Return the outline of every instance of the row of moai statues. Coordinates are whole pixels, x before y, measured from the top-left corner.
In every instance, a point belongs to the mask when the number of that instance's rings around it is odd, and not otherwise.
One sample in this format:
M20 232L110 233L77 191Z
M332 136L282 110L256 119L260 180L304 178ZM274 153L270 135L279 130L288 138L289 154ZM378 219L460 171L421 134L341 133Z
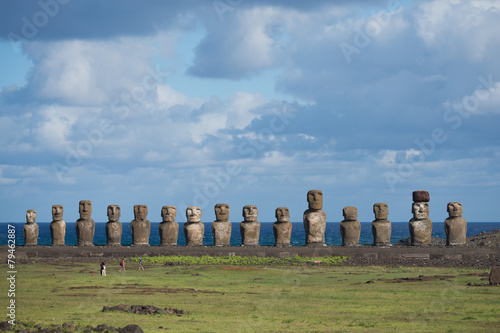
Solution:
M307 193L308 209L304 212L303 219L306 236L306 246L325 246L326 214L323 210L323 193L318 190L312 190ZM426 245L431 243L432 223L429 217L429 205L430 197L428 191L414 191L412 209L413 217L409 222L411 245ZM445 221L445 230L447 237L447 245L463 245L466 241L466 220L462 218L463 208L459 202L451 202L446 206L449 216ZM257 219L259 211L255 205L245 205L242 212L244 219L240 224L241 246L259 246L260 224ZM373 246L390 246L391 232L391 223L388 219L388 205L384 203L377 203L372 206L376 219L372 222ZM232 224L229 220L229 205L222 203L214 206L216 219L212 224L212 233L215 246L229 246L232 232ZM79 202L80 217L76 222L76 230L78 246L92 246L95 229L95 221L91 218L92 204L87 199ZM147 220L148 210L147 205L134 205L134 219L130 224L133 246L149 246L151 223ZM351 206L343 207L344 220L339 223L343 246L353 246L359 244L361 229L357 209ZM187 222L183 225L187 246L203 245L204 225L201 221L201 207L191 206L186 209ZM175 220L177 212L175 206L163 206L161 211L162 221L159 225L161 245L177 245L179 226ZM273 231L276 247L290 246L292 227L288 207L278 207L275 212L276 221L273 225ZM122 224L119 220L121 214L119 205L109 205L107 209L108 220L106 227L107 246L121 246ZM63 205L53 205L52 210L53 220L50 225L52 245L64 245L66 225L62 219L63 213ZM27 222L23 230L26 245L37 245L38 233L38 226L35 221L37 212L29 209L26 214Z

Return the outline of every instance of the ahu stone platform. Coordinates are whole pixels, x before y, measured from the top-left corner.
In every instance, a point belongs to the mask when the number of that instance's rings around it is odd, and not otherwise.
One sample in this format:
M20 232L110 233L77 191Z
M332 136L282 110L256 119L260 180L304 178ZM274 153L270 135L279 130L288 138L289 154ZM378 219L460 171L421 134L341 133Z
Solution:
M146 247L123 246L119 247L97 246L86 248L75 246L63 246L59 247L47 246L30 247L20 246L16 248L16 258L22 262L40 261L47 262L79 262L96 262L135 257L170 255L199 256L247 256L270 257L291 257L296 255L310 257L333 256L345 256L351 258L345 264L352 265L369 265L426 266L438 266L453 267L458 266L482 268L487 268L493 266L500 266L500 247L454 247L438 246L426 247L406 246L378 247L367 245L359 245L354 247L332 246L296 246L290 247L260 246L256 247L240 246L198 246L194 247L182 246ZM7 251L7 246L1 246L1 250Z

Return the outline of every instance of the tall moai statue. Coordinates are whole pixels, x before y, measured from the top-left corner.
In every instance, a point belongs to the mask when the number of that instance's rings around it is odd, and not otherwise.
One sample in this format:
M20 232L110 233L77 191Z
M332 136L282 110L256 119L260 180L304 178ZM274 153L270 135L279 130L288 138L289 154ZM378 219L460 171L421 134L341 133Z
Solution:
M53 246L65 245L65 241L66 225L65 221L63 221L63 205L52 205L52 217L53 221L50 224L50 228L52 243Z
M459 202L449 202L447 206L447 212L449 213L449 217L445 221L445 232L447 237L446 244L447 246L466 245L467 221L462 217L463 211L463 205Z
M215 204L214 211L215 209L216 220L212 224L212 231L214 242L214 246L229 246L230 244L232 228L232 223L228 220L229 216L230 208L228 204L223 203Z
M91 201L87 200L81 200L79 203L79 210L80 218L77 220L75 225L77 238L78 246L93 246L93 241L95 230L95 221L91 217L92 209L92 205Z
M121 215L121 208L117 205L108 205L107 210L108 221L106 224L106 230L107 246L121 246L122 230L122 224L119 220Z
M37 244L39 232L39 227L37 223L36 222L36 210L31 209L26 211L26 223L23 227L23 234L24 238L25 246L36 246Z
M273 232L275 240L275 247L286 247L291 246L290 242L292 231L292 224L290 221L290 215L288 207L278 207L275 212L275 216L277 220L273 225Z
M323 206L323 196L322 191L318 190L311 190L307 193L307 197L308 205L309 209L306 210L303 215L303 219L306 236L306 245L320 245L325 246L326 215L326 213L322 210Z
M242 211L242 215L245 219L240 224L240 228L241 238L242 242L241 245L246 246L259 246L260 228L260 222L257 220L258 216L258 211L257 206L253 205L245 205Z
M411 245L426 245L431 243L432 231L432 222L429 218L429 206L430 196L427 191L413 191L413 197L412 212L414 217L409 221L409 228L411 241Z
M375 215L375 219L372 223L373 245L376 246L390 246L392 228L391 223L388 219L388 203L375 203L373 206L373 211Z
M360 222L357 220L358 216L357 208L352 206L347 206L343 208L343 212L344 220L340 224L340 230L342 238L342 246L354 246L359 244L359 240L360 236L361 228Z
M161 212L162 221L159 225L159 232L161 241L161 245L168 246L176 246L177 244L179 228L179 224L175 221L176 219L176 206L163 206Z
M204 232L205 228L203 223L201 222L201 218L202 212L200 207L196 206L191 206L186 209L186 215L187 221L184 225L184 232L186 240L186 246L203 246Z
M149 242L150 234L151 224L149 220L147 220L148 210L147 205L134 205L134 220L131 221L130 225L131 229L132 241L132 246L149 246Z

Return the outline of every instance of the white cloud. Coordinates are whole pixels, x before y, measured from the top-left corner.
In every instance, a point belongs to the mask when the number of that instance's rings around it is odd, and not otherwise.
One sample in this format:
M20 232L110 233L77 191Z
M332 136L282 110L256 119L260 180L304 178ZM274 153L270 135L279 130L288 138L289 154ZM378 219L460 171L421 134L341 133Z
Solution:
M415 15L417 26L417 33L425 43L438 51L446 59L467 57L468 61L479 62L488 56L488 51L500 47L500 40L497 33L500 29L500 1L496 0L436 0L425 2L420 5Z

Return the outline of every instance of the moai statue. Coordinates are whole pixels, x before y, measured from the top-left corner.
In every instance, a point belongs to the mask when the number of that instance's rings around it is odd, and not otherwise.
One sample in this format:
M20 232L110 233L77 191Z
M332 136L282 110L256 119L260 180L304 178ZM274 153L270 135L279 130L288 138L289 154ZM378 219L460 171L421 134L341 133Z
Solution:
M130 225L131 229L132 241L132 246L149 246L150 229L151 225L150 221L146 219L148 214L148 209L147 205L134 205L134 220L131 221Z
M292 223L288 220L290 220L290 215L288 207L278 207L275 212L275 216L277 220L273 225L273 232L275 240L275 246L280 247L286 247L291 246L290 242L292 231Z
M220 203L215 205L214 210L215 210L216 220L212 224L212 232L215 246L229 246L231 238L232 225L230 221L228 221L230 208L228 204Z
M39 227L36 223L36 210L31 210L31 209L26 211L26 223L23 227L23 234L24 238L25 246L36 246L37 244L38 237L39 233Z
M309 209L305 211L303 215L303 219L306 236L306 245L325 245L326 216L326 213L322 210L323 204L323 196L322 191L318 190L310 190L307 194L307 198Z
M52 205L52 216L53 220L50 224L50 228L52 243L53 246L65 245L65 240L66 224L63 220L63 205Z
M81 200L79 203L79 208L80 218L77 220L75 225L77 238L78 246L93 246L93 241L95 230L95 221L91 217L92 209L92 205L91 201L87 200Z
M257 219L258 215L258 208L254 205L247 205L243 207L242 214L244 221L240 223L240 230L242 242L242 246L259 246L260 227L260 223Z
M447 246L464 245L466 244L467 222L462 216L463 212L463 208L461 202L449 202L447 206L447 212L449 213L449 217L445 221L445 230L447 238L446 243Z
M163 206L161 212L162 221L159 225L159 232L161 241L161 245L176 246L178 237L179 228L179 224L175 221L176 217L176 206Z
M357 207L347 206L343 208L343 212L344 220L340 224L340 230L342 238L342 246L354 246L359 244L359 240L360 236L361 228L360 222L357 220L358 216Z
M414 217L409 221L409 228L411 240L411 245L425 245L431 243L432 229L432 222L429 218L429 207L428 203L430 200L430 194L426 191L413 191L413 199L412 212Z
M387 220L388 216L388 207L387 203L375 203L373 206L373 211L375 215L375 219L372 223L372 232L374 241L373 244L375 246L390 246L391 234L391 228L392 230L391 221Z
M203 223L201 221L201 216L202 212L200 207L195 206L191 206L186 209L186 213L187 221L184 225L184 232L186 240L186 246L199 246L203 245L204 232L205 228Z
M122 228L122 224L119 220L121 215L121 211L119 205L108 205L107 210L108 221L106 224L106 230L107 246L121 246Z

